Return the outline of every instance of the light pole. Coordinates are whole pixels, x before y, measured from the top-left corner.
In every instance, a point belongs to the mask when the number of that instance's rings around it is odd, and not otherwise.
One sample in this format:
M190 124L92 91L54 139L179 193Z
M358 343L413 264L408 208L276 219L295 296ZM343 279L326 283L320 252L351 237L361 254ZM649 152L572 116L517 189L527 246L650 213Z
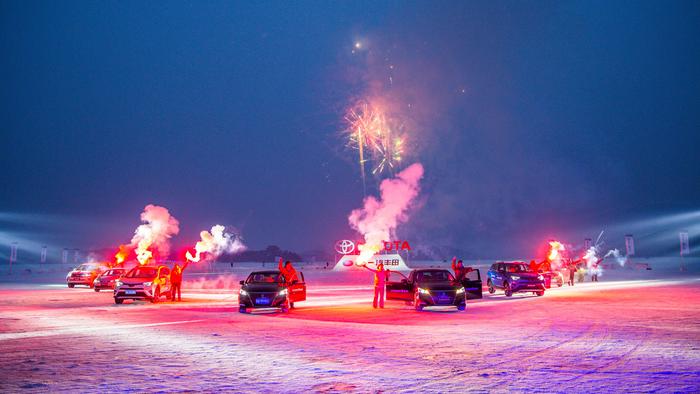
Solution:
M683 231L679 233L680 243L680 255L681 259L680 266L680 272L684 272L686 269L684 261L684 255L690 254L688 231Z
M12 242L11 244L11 248L9 262L9 271L10 275L12 271L12 266L13 262L16 262L17 256L17 251L18 243L16 242Z

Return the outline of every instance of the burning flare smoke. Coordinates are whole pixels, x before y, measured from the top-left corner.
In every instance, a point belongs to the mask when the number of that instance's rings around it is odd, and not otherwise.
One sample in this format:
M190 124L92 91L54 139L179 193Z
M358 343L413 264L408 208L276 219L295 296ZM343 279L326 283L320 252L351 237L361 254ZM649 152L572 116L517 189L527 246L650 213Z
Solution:
M203 231L200 234L201 240L196 243L194 257L188 250L186 254L187 260L194 262L199 262L204 253L206 259L214 259L224 253L237 253L246 249L239 235L225 232L225 226L221 225L216 225L212 227L211 232Z
M396 177L383 180L380 185L380 200L372 196L365 198L363 208L353 210L348 218L350 226L363 235L365 244L358 246L360 253L356 261L356 265L364 265L371 259L373 255L381 249L383 242L391 240L398 225L407 220L407 211L411 203L419 193L419 182L424 172L423 166L419 163L415 163L398 173Z
M547 257L552 268L556 270L561 268L563 264L563 260L564 258L563 254L566 250L565 245L557 241L549 241L550 249L549 253Z
M122 245L115 258L117 262L123 262L128 254L127 249L131 249L135 251L137 259L141 265L147 264L153 257L153 253L157 252L159 256L168 256L170 248L170 238L179 233L179 221L170 215L168 209L160 206L149 204L144 209L140 216L143 223L136 230L129 246Z

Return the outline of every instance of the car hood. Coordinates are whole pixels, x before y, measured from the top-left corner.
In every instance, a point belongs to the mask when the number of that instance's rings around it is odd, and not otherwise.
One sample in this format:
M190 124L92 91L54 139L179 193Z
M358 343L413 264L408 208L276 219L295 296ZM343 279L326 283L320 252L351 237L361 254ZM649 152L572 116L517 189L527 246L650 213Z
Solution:
M447 281L445 282L432 282L418 283L417 286L424 289L429 290L455 290L463 286L455 284L452 282Z
M155 277L152 277L148 278L121 278L120 281L125 284L131 284L129 285L137 284L141 284L145 282L151 282L156 279Z
M256 283L254 284L246 284L241 287L244 290L251 292L275 292L284 288L276 283L272 283L268 284L264 283Z

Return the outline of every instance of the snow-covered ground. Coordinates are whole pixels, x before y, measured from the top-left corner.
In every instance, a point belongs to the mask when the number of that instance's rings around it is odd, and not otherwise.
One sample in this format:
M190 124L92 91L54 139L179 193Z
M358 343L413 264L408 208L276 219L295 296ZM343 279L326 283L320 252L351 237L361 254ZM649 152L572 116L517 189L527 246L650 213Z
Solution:
M505 391L528 392L697 392L700 388L700 281L695 261L690 263L690 272L680 273L671 261L657 262L651 271L637 269L611 270L597 282L549 290L543 298L520 294L508 299L500 293L469 303L467 312L431 311L419 313L401 303L389 302L383 311L371 308L370 276L363 272L343 276L315 267L305 268L309 289L308 300L289 313L243 314L237 313L237 280L245 273L239 270L209 274L186 273L185 302L153 304L144 303L114 304L109 292L96 293L86 288L69 289L53 274L26 274L27 281L10 280L0 286L0 392L28 391L119 392L123 391L348 392L494 392Z

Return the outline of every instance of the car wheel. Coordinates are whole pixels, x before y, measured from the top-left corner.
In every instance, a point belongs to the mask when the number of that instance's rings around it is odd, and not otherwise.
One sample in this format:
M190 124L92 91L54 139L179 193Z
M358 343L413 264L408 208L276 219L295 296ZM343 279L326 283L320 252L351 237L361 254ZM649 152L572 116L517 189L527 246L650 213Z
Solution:
M491 280L488 280L487 284L488 288L488 292L491 294L493 294L495 293L495 289Z
M466 309L466 304L462 305L460 305L456 308L460 311L465 311Z
M95 288L94 291L96 292L100 292L100 289L99 288Z
M69 283L68 286L68 288L74 288L75 285L71 283Z
M416 311L421 311L423 310L423 306L420 301L418 296L416 295L414 298L414 307Z
M246 307L244 306L246 305L240 305L239 308L239 313L246 313L247 311Z
M294 304L295 303L291 302L290 302L289 306L290 304L290 309L293 309L294 308Z
M158 303L159 299L161 295L160 294L160 289L161 288L157 287L154 292L151 301L153 303Z
M284 313L288 313L289 309L288 307L284 306L282 307L281 308L281 312Z
M537 294L535 295L539 296L543 296L545 292L543 291L539 291L535 293Z
M508 282L504 282L504 290L506 297L511 297L513 293L512 292L510 285Z
M114 298L115 304L122 304L124 300L120 298L116 298L116 297Z
M560 279L558 281L558 287L562 287L563 285L563 281L564 280Z

